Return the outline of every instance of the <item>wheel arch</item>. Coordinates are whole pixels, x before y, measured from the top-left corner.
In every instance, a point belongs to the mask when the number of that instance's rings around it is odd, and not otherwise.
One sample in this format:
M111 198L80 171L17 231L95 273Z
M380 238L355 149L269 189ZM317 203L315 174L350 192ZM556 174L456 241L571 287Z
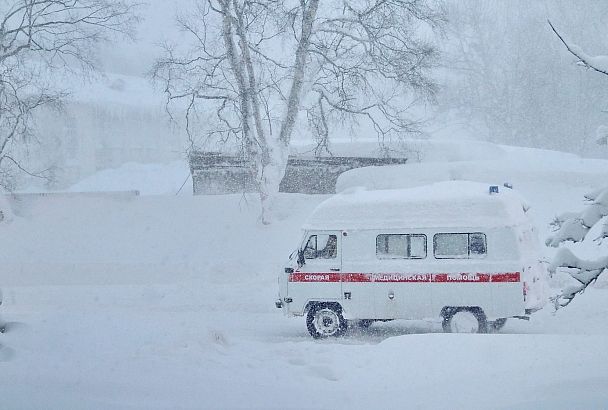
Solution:
M342 306L338 301L316 300L310 300L312 301L308 301L304 308L303 315L307 315L310 310L314 307L321 306L331 306L336 308L340 313L344 314L344 310Z
M485 311L479 306L445 306L441 309L440 316L445 319L446 319L460 311L467 311L476 312L485 315Z

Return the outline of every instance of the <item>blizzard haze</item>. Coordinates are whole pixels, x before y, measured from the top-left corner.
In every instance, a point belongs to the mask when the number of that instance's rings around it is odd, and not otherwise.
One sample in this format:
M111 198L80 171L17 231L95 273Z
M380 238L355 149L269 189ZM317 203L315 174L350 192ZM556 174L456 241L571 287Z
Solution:
M608 145L595 143L605 136L605 75L582 67L554 34L547 23L548 18L571 43L599 61L608 47L608 36L605 31L607 15L603 2L583 1L574 3L567 1L494 1L467 0L443 2L447 20L441 33L424 32L422 36L434 42L442 53L432 74L438 86L434 104L420 99L408 109L408 117L421 124L419 137L455 140L475 140L571 152L584 157L607 158ZM168 162L184 158L190 145L185 129L184 105L173 113L175 122L171 122L166 114L162 83L152 81L150 77L154 62L163 55L163 44L183 49L193 44L192 37L175 23L176 16L188 16L197 5L194 1L150 1L136 7L140 21L136 26L133 41L118 35L110 36L111 42L99 44L98 53L99 73L79 80L71 75L64 87L71 95L61 116L44 110L38 114L37 130L46 134L40 145L30 147L25 161L34 170L54 168L53 181L45 183L20 175L20 190L34 184L37 189L64 189L100 169L117 167L128 162ZM335 122L332 126L332 139L340 138L352 141L375 137L374 128L362 120L355 122ZM196 148L215 150L223 147L204 137L204 125L211 116L199 109L193 135ZM295 139L308 143L314 135L308 129L307 118L304 112L294 133ZM285 42L277 40L273 45L275 55L284 55ZM100 125L109 129L99 132Z
M18 47L26 30L0 30L0 310L0 409L442 409L559 409L608 408L608 5L605 1L448 0L411 2L414 14L397 1L370 8L370 1L290 1L150 0L129 11L130 0L76 0L86 8L111 5L108 19L88 26L58 26L33 39L49 48ZM414 276L461 274L459 286L492 287L496 300L504 289L515 289L520 317L481 317L476 306L451 306L429 317L366 322L370 317L344 318L334 304L351 298L350 291L314 306L311 316L326 307L328 316L287 317L297 286L343 285L349 277L380 272L414 289ZM400 159L400 164L352 168L341 162L333 194L279 193L279 182L295 159L322 157L316 171L337 158ZM334 240L368 229L384 229L367 243L369 271L340 272L357 264L318 255L305 259L304 229L332 231ZM243 161L239 168L225 158L217 168L219 195L196 195L190 153L220 152ZM392 267L410 266L414 233L423 238L425 256L415 268L388 272L378 256L380 234L401 236L402 255L388 257ZM513 227L512 246L530 243L523 267L498 250L498 260L489 258L493 232ZM465 235L464 253L443 260L435 256L433 233ZM376 307L393 300L393 283L354 280L349 284L369 291L364 302ZM458 307L473 318L473 334L459 333L452 323ZM242 172L251 177L253 189L227 194L230 178ZM295 285L295 275L305 273L300 257L311 267L316 257L327 265ZM0 19L27 3L21 0L0 1ZM471 234L490 238L479 255L472 255ZM523 296L544 308L524 313ZM314 338L323 327L344 335ZM523 278L525 271L539 273L530 286ZM444 284L451 301L465 298ZM222 4L233 19L219 19ZM492 283L492 273L513 279ZM387 288L380 301L373 286ZM245 12L239 23L234 4Z

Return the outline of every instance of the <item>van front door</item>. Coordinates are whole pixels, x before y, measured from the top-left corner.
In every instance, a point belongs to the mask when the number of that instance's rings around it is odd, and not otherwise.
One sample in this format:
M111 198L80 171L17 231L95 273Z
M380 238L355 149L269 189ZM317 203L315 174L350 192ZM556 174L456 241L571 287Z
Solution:
M289 277L288 290L289 297L293 299L292 306L298 309L305 306L310 301L341 300L341 258L342 254L341 243L341 231L324 231L322 232L309 232L305 237L302 249L305 263L294 271Z

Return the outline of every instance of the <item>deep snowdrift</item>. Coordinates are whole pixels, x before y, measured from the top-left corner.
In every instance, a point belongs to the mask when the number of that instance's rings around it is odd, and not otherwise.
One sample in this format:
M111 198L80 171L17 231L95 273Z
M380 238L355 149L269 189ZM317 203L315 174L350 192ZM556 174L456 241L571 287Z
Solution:
M284 318L273 305L277 290L276 279L284 261L300 237L299 228L314 207L327 197L288 194L278 196L274 224L266 228L257 221L259 210L255 196L73 196L24 197L14 204L14 220L0 224L0 268L4 298L0 313L9 323L7 333L0 335L0 395L3 408L325 408L475 408L604 407L608 400L604 386L608 383L608 316L607 289L591 289L554 316L549 309L535 314L529 322L511 320L499 334L481 335L442 334L439 322L395 322L374 325L367 331L350 331L344 339L319 341L311 340L302 320ZM606 167L574 158L587 170L570 179L541 164L543 155L521 153L519 166L534 162L539 169L524 169L512 180L531 204L538 226L544 228L556 213L583 205L578 192L593 184Z
M167 164L152 164L126 163L117 168L102 170L86 178L71 186L67 191L71 192L114 191L135 190L144 195L157 195L161 194L170 195L179 193L187 195L192 193L192 181L189 169L185 161L174 161Z

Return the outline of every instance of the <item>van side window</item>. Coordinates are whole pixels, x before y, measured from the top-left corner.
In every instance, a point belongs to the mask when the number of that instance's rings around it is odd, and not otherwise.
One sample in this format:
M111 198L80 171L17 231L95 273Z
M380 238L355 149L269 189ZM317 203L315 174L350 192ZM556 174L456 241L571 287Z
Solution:
M426 257L426 236L417 234L381 234L376 237L376 254L379 259L422 259Z
M486 255L486 239L485 234L479 233L473 233L469 235L469 255Z
M437 258L474 258L486 256L487 251L485 234L481 233L440 233L434 235L434 256Z
M321 234L319 235L312 235L310 236L304 249L304 257L307 259L315 259L319 258L326 259L332 259L337 257L337 235L331 235Z

